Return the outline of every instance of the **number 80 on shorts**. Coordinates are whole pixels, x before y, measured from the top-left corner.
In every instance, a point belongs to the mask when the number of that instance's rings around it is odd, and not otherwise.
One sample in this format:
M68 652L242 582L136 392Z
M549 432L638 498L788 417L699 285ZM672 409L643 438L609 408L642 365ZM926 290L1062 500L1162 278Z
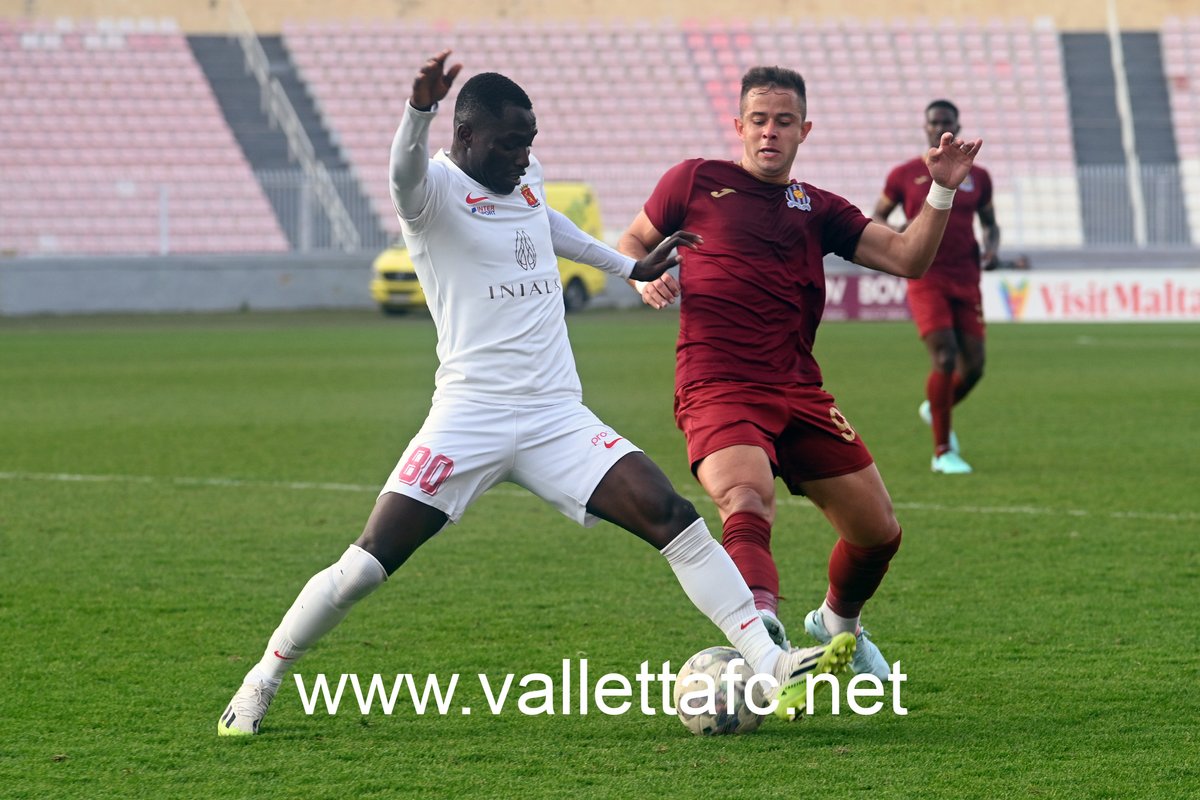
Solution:
M408 485L417 484L422 491L429 495L435 495L443 483L452 474L454 466L453 460L442 454L433 455L428 447L418 446L397 473L397 480Z

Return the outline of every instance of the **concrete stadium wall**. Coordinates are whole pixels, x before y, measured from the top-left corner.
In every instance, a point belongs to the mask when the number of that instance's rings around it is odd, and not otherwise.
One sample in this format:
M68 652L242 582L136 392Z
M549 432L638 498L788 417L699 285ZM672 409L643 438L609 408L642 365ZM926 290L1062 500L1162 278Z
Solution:
M496 18L540 20L561 19L625 19L658 18L712 20L786 17L879 19L924 17L934 21L945 18L1053 18L1059 30L1101 30L1105 24L1106 3L1095 0L987 0L859 0L851 5L841 0L763 0L750 11L721 0L660 0L651 4L640 0L575 0L569 4L554 0L503 0L460 7L409 0L342 0L336 4L320 0L241 0L245 10L261 33L278 33L284 20L419 19L479 19ZM222 32L228 30L228 0L0 0L0 17L21 18L173 17L189 33ZM1197 14L1196 0L1116 0L1119 20L1126 30L1160 30L1166 16Z
M0 261L0 316L57 315L133 312L145 313L334 308L369 308L373 304L368 291L372 253L356 255L218 257L74 258L37 258Z

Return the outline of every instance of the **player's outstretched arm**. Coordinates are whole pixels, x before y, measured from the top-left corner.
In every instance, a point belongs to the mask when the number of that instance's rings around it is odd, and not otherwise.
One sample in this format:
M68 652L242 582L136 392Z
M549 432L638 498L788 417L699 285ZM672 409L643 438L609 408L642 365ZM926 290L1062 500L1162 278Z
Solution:
M934 183L927 198L926 206L901 234L884 225L870 224L864 229L854 256L855 263L876 270L908 278L919 278L927 271L940 244L950 212L954 192L969 173L975 157L982 145L981 139L969 143L946 132L937 146L926 153L925 160Z
M983 236L983 251L981 255L981 267L986 270L996 269L998 262L998 250L1000 242L1000 229L996 219L994 206L990 203L978 209Z
M890 216L899 204L885 194L881 194L877 201L871 217L873 221L886 225Z
M457 63L447 70L444 63L452 51L446 49L426 61L419 70L413 82L413 89L401 122L392 144L390 164L393 200L403 215L416 215L424 204L423 186L428 166L428 129L433 105L446 96L462 65Z
M677 248L686 247L697 250L704 240L697 234L689 231L681 230L669 235L644 257L638 260L630 274L630 278L635 281L653 281L681 262Z
M640 260L645 258L667 238L653 226L643 209L618 240L618 250L628 256ZM631 277L629 282L641 296L644 303L659 310L674 302L679 294L679 285L674 277L664 271L658 278L648 281Z
M446 61L452 50L445 49L425 62L414 79L410 103L419 111L430 111L434 103L444 99L462 67L461 63L455 64L446 70Z

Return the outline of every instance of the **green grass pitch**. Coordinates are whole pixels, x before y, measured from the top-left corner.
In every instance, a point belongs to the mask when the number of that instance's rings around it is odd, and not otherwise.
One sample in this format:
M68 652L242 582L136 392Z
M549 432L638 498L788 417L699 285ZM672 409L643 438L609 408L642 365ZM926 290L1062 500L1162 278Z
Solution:
M903 663L905 716L818 716L792 726L770 719L752 736L695 739L673 718L660 714L523 716L511 695L504 714L489 714L474 674L559 673L561 659L588 659L592 676L681 660L723 638L685 599L660 555L613 526L580 529L514 486L501 487L434 540L299 664L300 674L462 674L461 700L474 714L417 715L409 704L364 716L350 702L336 715L306 713L289 679L254 741L217 739L217 716L305 579L334 560L361 529L379 486L427 411L435 364L429 319L383 320L365 312L1 321L0 329L0 795L6 798L785 797L919 798L1179 798L1200 796L1197 686L1200 679L1200 327L1183 325L995 325L989 330L989 374L954 417L973 476L930 475L928 430L915 416L927 372L924 351L909 324L828 324L817 342L828 388L874 452L905 530L904 547L865 618L886 657ZM690 476L670 408L676 317L645 310L580 314L569 325L587 402L607 422L648 451L715 527L716 513ZM774 545L783 581L782 617L800 639L803 614L821 598L832 531L806 501L781 500Z

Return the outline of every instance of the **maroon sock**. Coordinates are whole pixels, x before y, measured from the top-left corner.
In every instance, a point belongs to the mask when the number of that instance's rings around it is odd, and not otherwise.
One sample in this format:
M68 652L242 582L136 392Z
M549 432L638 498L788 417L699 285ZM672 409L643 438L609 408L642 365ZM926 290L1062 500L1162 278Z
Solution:
M729 516L724 522L722 544L735 564L754 595L756 608L766 608L774 614L777 610L779 587L778 572L770 551L771 528L767 520L754 513L740 512Z
M949 439L951 429L951 409L953 404L954 374L934 370L928 376L926 391L932 419L932 429L936 455L941 455L950 450Z
M890 561L898 550L902 541L899 533L890 542L872 547L860 547L839 539L832 552L829 564L829 588L826 601L832 611L842 617L853 618L859 616L863 605L876 591L888 569Z

